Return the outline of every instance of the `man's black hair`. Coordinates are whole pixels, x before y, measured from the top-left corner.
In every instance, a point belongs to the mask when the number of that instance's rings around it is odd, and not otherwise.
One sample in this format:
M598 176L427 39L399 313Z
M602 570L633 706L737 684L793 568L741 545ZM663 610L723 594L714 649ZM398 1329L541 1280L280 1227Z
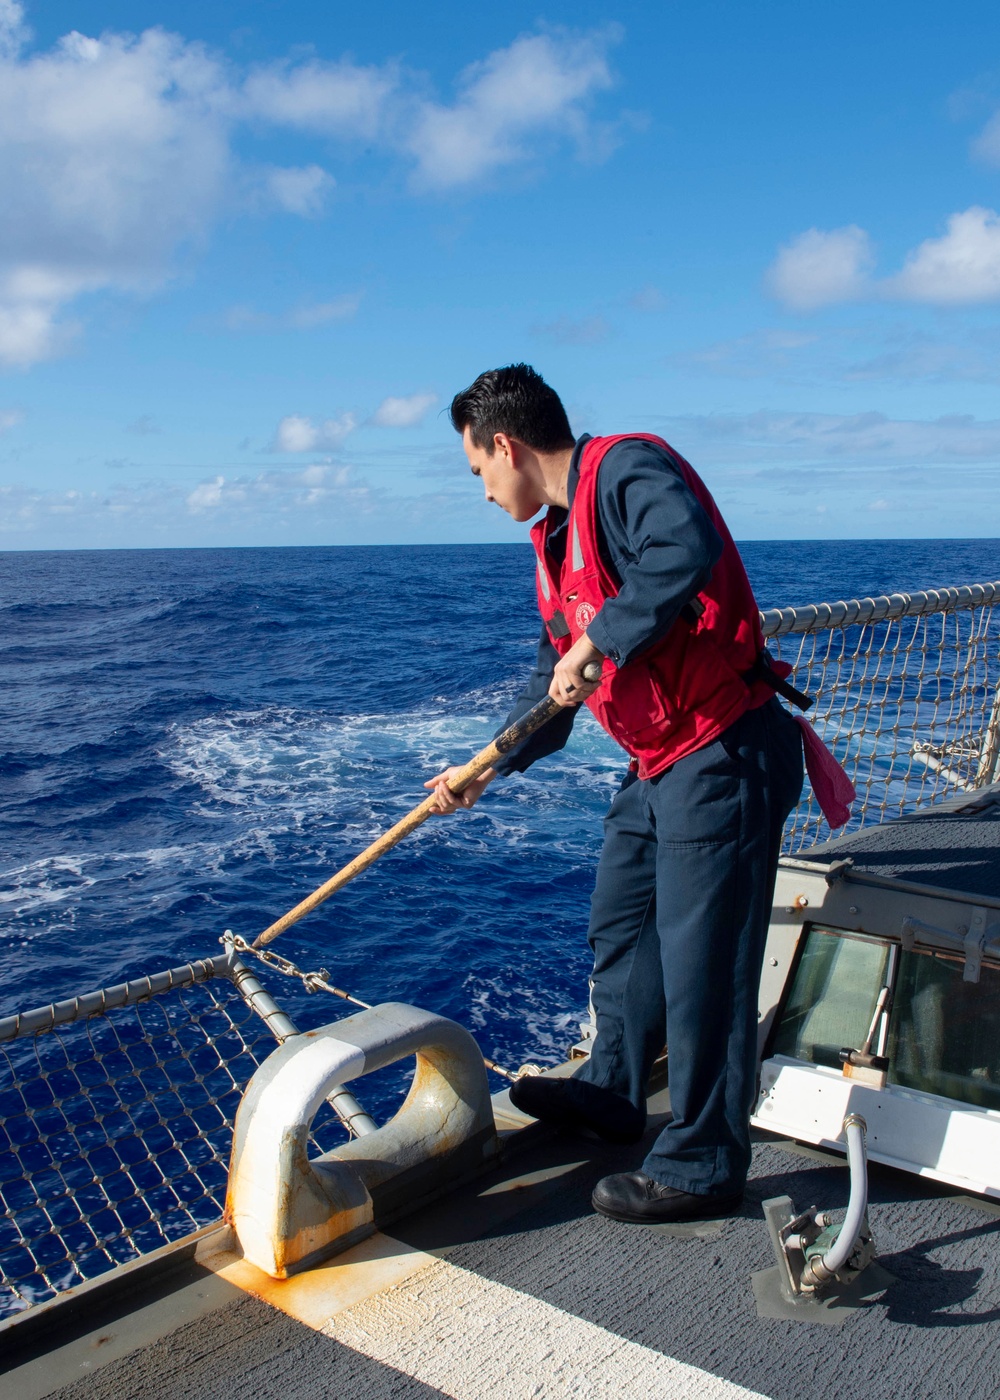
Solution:
M450 408L451 422L460 434L468 426L473 444L493 455L495 433L502 433L525 444L536 451L551 452L574 446L574 440L563 404L555 392L531 366L520 363L484 372L466 389L455 395Z

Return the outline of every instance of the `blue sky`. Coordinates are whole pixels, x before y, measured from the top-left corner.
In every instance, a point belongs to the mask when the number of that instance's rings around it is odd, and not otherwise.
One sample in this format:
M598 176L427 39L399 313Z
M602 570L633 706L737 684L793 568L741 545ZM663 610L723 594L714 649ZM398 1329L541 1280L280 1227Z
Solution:
M442 409L483 367L528 359L561 391L577 432L661 431L706 477L738 538L1000 536L1000 18L995 5L736 3L434 5L312 3L0 3L0 548L435 542L523 539L523 529L483 502Z

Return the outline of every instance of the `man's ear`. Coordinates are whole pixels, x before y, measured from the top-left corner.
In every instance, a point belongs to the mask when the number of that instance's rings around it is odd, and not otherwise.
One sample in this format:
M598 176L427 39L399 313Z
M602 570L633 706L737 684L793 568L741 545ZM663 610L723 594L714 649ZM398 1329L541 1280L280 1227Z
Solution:
M498 432L494 436L494 456L498 453L516 469L520 464L520 444L506 434Z

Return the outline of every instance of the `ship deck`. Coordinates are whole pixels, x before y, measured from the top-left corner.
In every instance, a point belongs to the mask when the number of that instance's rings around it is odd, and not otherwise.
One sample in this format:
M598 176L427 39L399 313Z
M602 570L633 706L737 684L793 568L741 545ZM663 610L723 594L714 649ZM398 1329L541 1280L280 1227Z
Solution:
M760 1202L787 1193L799 1204L836 1208L846 1203L847 1177L843 1159L758 1133L752 1175L742 1213L728 1220L673 1227L626 1226L593 1214L588 1197L597 1178L640 1162L640 1148L617 1148L531 1126L514 1133L503 1166L444 1200L425 1208L314 1271L283 1283L269 1281L223 1250L151 1278L88 1312L56 1311L34 1338L7 1352L0 1394L19 1400L125 1400L333 1397L505 1397L552 1396L747 1397L793 1400L811 1392L993 1400L1000 1391L1000 1206L876 1164L870 1168L871 1220L882 1270L858 1307L829 1309L816 1321L759 1316L750 1274L773 1264ZM651 1100L653 1132L669 1106L664 1089Z
M197 1248L169 1249L36 1308L0 1333L0 1400L177 1400L218 1400L450 1396L460 1400L619 1396L717 1400L753 1396L792 1400L815 1391L940 1400L995 1400L1000 1390L1000 1201L966 1195L923 1177L871 1162L869 1214L879 1260L856 1293L793 1318L778 1314L754 1274L774 1264L761 1202L786 1194L800 1207L844 1207L849 1184L843 1158L758 1131L745 1205L732 1219L671 1227L623 1225L594 1214L589 1195L599 1176L637 1166L645 1148L620 1148L549 1130L517 1113L504 1093L493 1100L506 1152L492 1173L405 1217L324 1265L282 1283L271 1280L234 1254L228 1229L204 1231ZM932 812L869 828L806 852L792 866L851 858L855 878L999 905L1000 787L938 805ZM662 1086L650 1097L650 1138L669 1112L669 1090Z

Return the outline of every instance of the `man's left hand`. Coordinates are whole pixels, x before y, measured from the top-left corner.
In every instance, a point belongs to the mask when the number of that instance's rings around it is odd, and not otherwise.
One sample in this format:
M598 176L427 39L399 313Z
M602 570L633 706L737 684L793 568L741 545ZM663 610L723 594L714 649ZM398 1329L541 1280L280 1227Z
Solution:
M598 650L584 633L554 667L553 677L548 694L562 706L579 705L598 689L601 681L592 682L584 679L583 669L590 661L603 662L604 654Z

